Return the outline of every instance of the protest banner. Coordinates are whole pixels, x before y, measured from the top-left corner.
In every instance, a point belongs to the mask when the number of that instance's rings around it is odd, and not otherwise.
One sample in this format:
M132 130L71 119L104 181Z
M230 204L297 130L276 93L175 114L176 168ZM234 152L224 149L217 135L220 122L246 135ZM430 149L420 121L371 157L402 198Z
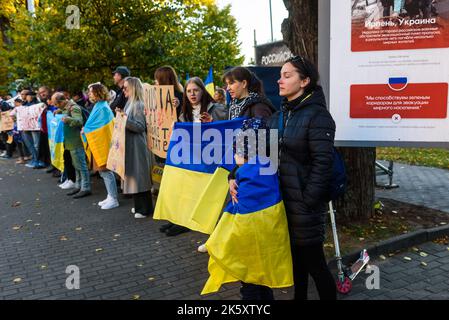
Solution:
M14 129L14 121L12 117L10 115L10 111L0 112L0 132L9 131Z
M114 126L108 158L106 168L116 173L123 179L125 178L125 133L127 117L126 115L118 112L114 121Z
M28 106L21 106L16 108L17 120L17 129L20 131L40 131L40 117L42 112L45 108L45 103L39 103L34 105Z
M166 158L170 139L173 127L173 123L177 121L177 112L173 101L174 95L174 86L152 86L148 84L144 84L144 100L146 113L147 129L147 141L149 149L156 155L162 158Z

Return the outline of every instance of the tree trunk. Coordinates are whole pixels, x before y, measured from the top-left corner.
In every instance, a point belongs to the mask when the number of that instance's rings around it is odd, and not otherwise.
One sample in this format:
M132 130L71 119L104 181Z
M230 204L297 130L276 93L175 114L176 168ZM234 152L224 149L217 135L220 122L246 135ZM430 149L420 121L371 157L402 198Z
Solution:
M345 162L348 181L348 187L344 198L336 202L337 216L345 218L349 220L362 220L371 217L373 213L373 207L375 196L375 164L376 152L375 148L338 148ZM289 17L282 22L282 32L284 40L289 47L293 54L303 55L316 64L318 61L318 0L284 0L284 3L289 13Z

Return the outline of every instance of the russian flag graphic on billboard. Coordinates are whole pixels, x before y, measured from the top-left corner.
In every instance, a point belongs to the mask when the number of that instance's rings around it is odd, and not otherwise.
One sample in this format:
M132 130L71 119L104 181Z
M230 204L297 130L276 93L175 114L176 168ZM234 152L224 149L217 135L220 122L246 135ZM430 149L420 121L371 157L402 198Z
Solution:
M391 90L396 91L401 91L405 89L407 87L408 83L408 78L406 77L391 77L393 78L389 78L389 82L388 84Z

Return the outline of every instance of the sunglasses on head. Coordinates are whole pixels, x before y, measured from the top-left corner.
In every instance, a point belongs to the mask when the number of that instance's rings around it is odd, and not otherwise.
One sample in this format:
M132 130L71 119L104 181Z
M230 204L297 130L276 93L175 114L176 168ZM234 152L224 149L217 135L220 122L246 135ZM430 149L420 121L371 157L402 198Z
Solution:
M303 67L302 69L303 69L304 76L308 76L310 71L308 66L305 62L305 61L304 57L298 55L293 57L292 57L285 62L301 62Z
M302 62L305 66L305 61L303 57L298 55L296 56L294 56L287 60L287 62Z

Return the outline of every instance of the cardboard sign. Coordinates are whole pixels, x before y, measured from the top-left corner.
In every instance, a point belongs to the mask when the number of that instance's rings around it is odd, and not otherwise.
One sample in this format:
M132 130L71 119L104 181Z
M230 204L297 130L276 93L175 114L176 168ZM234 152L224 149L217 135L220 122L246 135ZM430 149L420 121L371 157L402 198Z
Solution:
M116 173L123 179L125 178L125 134L127 117L126 114L117 113L116 117L114 121L114 126L109 153L106 168Z
M12 117L10 115L10 111L0 112L0 132L13 130L14 128L14 121Z
M33 105L29 106L22 106L15 108L17 115L17 129L20 131L40 131L40 117L42 112L45 108L45 104L43 103Z
M144 98L146 114L147 128L147 141L149 149L156 155L162 158L166 158L170 139L172 133L173 125L177 120L177 112L173 101L174 97L174 86L152 86L144 83Z

